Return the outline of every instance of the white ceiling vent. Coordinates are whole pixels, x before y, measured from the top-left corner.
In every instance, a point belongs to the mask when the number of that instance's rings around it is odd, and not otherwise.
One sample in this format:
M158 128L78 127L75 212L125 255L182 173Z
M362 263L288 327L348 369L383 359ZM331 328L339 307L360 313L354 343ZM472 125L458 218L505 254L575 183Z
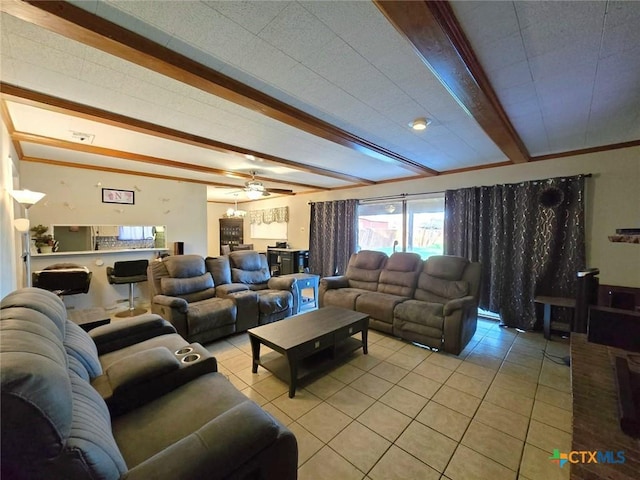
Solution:
M70 131L72 140L79 143L89 144L93 144L93 143L95 136L94 134L85 133L73 131Z

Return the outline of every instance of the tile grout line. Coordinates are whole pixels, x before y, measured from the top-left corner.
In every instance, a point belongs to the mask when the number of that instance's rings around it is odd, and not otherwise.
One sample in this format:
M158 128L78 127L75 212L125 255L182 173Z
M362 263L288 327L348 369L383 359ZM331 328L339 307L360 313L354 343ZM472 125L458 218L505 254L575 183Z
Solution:
M483 328L482 336L475 342L473 348L466 352L456 367L452 370L448 367L444 367L435 361L433 365L449 370L451 372L443 382L438 381L414 371L418 366L423 364L427 359L433 355L437 355L438 351L429 349L430 353L411 369L396 364L388 360L392 356L399 353L409 357L417 357L401 351L407 345L411 345L411 342L398 348L390 348L394 352L384 358L374 357L380 362L366 370L352 365L354 368L358 368L365 373L347 383L335 377L331 378L344 384L340 388L325 398L318 396L309 390L309 393L320 400L318 404L297 418L290 417L293 421L290 423L295 423L320 442L321 446L317 451L309 456L298 468L300 468L313 458L316 454L326 446L332 451L354 468L366 476L377 466L394 445L408 455L429 468L436 471L441 478L453 459L476 416L480 407L485 401L500 408L506 408L495 404L487 399L487 394L495 384L496 378L505 364L514 365L520 368L524 368L531 369L528 366L508 360L509 354L523 355L527 356L536 357L525 352L514 351L514 347L518 345L517 338L526 338L519 332L511 337L508 348L500 357L494 357L491 353L484 353L480 351L487 347L491 348L495 347L502 352L502 349L493 344L508 343L500 341L500 334L497 337L491 334L496 331L496 327L492 326L491 328ZM455 447L441 472L396 444L397 440L405 433L409 426L416 422L427 428L433 428L416 419L432 401L433 402L445 408L450 408L433 399L442 389L443 386L459 391L455 386L445 384L452 376L455 373L479 382L486 383L483 379L459 371L459 369L465 362L494 372L490 380L486 382L487 387L482 396L478 397L462 390L461 392L479 399L479 402L462 433L459 441L435 429L434 430L449 439L455 442ZM406 413L380 400L387 393L383 393L378 399L350 385L367 373L388 382L392 385L386 392L397 386L423 398L426 402L424 406L414 415L409 416L410 421L400 432L393 441L389 440L359 421L359 420L366 411L378 402L385 406L406 416ZM373 403L363 411L359 413L356 417L352 417L339 409L338 410L349 417L349 422L332 436L329 441L325 442L317 437L303 425L298 420L324 403L333 408L337 408L327 401L330 398L346 388L348 386L352 387L361 394L373 400ZM365 472L330 446L331 442L355 422L389 442L389 444L382 452L370 468ZM540 386L540 382L544 368L548 341L545 341L543 348L529 344L529 342L519 342L521 346L527 348L538 348L542 353L542 359L536 379L536 382L532 400L532 408L528 416L527 423L527 427L524 433L523 445L518 460L518 467L515 472L505 465L496 460L486 457L488 459L516 474L516 476L520 475L524 453L532 420L533 409L537 401L536 397ZM403 379L407 377L411 372L421 377L430 381L439 383L438 387L429 397L425 397L399 384ZM396 368L399 368L405 371L402 376L393 382L371 371L382 363L386 363ZM485 357L489 357L501 360L497 369L485 366L487 364L477 363L468 358L480 347L476 354L478 358ZM371 346L390 339L401 341L392 337L381 335L375 341L370 343ZM282 395L279 396L269 401L266 397L262 396L266 401L265 406L270 404L274 407L280 409L273 402ZM486 456L472 447L464 446L484 457ZM236 345L232 343L233 347L237 348L242 353L249 355ZM518 378L518 376L503 372L502 373L511 377ZM342 365L349 365L353 359L345 361ZM268 377L255 383L264 382ZM255 391L252 384L246 387L251 388ZM507 409L508 411L518 414L520 413ZM289 416L286 411L282 410L285 415ZM547 387L553 390L558 390L553 387ZM231 375L235 375L232 371L228 371ZM509 436L508 433L497 430ZM557 392L565 393L561 389ZM379 345L384 348L389 348L383 345ZM445 355L449 355L444 352L439 352ZM490 428L495 428L490 425L486 425ZM228 358L234 358L238 355L236 355ZM540 400L541 403L548 404L541 400ZM482 421L480 424L485 425ZM490 340L485 342L482 340ZM240 381L244 382L240 377ZM462 415L466 415L458 411Z

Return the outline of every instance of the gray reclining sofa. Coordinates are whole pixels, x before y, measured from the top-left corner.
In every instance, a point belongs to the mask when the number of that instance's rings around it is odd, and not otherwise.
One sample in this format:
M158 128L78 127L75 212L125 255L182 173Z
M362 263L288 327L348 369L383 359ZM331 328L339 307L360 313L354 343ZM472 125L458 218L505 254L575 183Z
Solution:
M292 433L235 388L216 368L215 360L204 362L196 375L184 371L181 364L198 350L198 344L187 344L167 323L153 315L145 321L124 320L93 330L91 336L67 319L63 302L52 292L28 287L9 294L0 302L0 441L0 476L4 479L172 479L295 479L297 475L297 443ZM146 395L145 402L112 412L96 385L106 380L117 397L121 391ZM157 379L172 386L161 391L154 391Z
M319 292L319 306L332 305L350 309L370 315L370 327L409 341L415 342L450 353L458 355L471 339L476 331L481 272L479 263L456 256L432 256L423 261L415 253L397 252L388 257L382 252L364 250L351 255L345 275L321 278Z

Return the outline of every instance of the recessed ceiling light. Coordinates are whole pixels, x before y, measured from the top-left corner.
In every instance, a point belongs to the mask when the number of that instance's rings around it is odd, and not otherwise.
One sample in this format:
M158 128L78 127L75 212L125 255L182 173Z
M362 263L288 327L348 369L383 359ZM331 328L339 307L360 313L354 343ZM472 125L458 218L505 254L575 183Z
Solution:
M427 126L431 124L431 120L430 120L423 117L416 119L408 124L412 129L419 131L426 130Z
M247 160L254 161L256 160L256 157L252 155L248 154L246 154L245 157Z

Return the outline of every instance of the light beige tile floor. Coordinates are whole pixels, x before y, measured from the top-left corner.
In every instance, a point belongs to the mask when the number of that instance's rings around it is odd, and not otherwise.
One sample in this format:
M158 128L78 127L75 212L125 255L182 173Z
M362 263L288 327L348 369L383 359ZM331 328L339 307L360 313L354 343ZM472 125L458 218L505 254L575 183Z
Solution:
M257 375L251 373L250 345L246 332L206 346L217 356L220 371L238 388L293 431L299 442L299 476L300 480L345 479L441 479L445 480L494 479L544 480L569 478L569 467L560 468L549 460L554 449L570 450L572 416L570 371L559 359L569 353L568 340L555 337L547 342L541 333L518 333L514 329L502 328L494 321L481 319L475 336L460 356L454 356L429 350L375 331L369 332L369 355L358 352L333 369L301 386L293 399L288 398L288 386L261 367Z

